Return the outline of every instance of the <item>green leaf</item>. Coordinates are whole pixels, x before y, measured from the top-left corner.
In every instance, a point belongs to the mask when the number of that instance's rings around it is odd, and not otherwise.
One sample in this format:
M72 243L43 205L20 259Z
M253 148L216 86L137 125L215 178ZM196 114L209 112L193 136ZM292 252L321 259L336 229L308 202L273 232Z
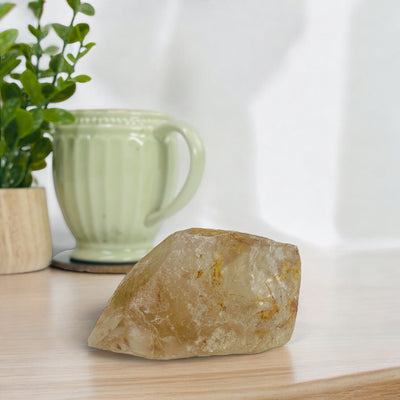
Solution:
M52 144L51 140L45 137L41 137L37 142L33 144L32 149L32 160L34 164L43 160L49 155L52 150Z
M45 121L43 121L41 127L41 133L44 132L48 132L46 133L52 134L53 125L52 124Z
M65 59L63 55L61 53L54 56L52 56L49 65L50 69L54 71L56 73L65 72L66 70L65 63Z
M33 163L30 168L33 171L35 171L43 169L47 166L47 164L45 160L40 160L40 161Z
M36 129L31 133L19 139L18 145L21 147L29 145L34 143L38 141L42 135L42 130L40 129Z
M73 9L71 10L78 11L80 4L80 0L67 0L68 5Z
M61 72L65 72L69 74L73 74L74 70L73 66L67 62L63 55L61 53L54 56L52 56L49 65L52 70L57 74Z
M68 52L67 57L72 63L75 63L76 61L76 59L73 54L69 53Z
M68 36L70 29L69 27L61 24L55 23L51 25L52 26L57 35L64 41L67 41Z
M3 64L9 60L18 58L21 54L19 50L15 48L15 45L13 45L0 59L0 65Z
M20 80L26 92L30 98L32 104L37 105L41 104L45 100L41 90L41 86L35 74L31 70L27 69L21 75Z
M43 83L42 86L42 92L45 97L49 99L57 90L57 88L51 83Z
M29 44L21 43L17 43L12 46L12 49L17 50L19 53L20 54L25 56L25 58L29 59L33 53L32 50L31 46L27 45Z
M27 135L32 132L33 125L34 119L32 115L28 111L21 109L19 109L16 114L16 119L18 131L18 135L19 137L23 137Z
M60 76L57 80L57 88L55 89L62 90L67 87L70 83L69 81L67 82L63 79L64 78Z
M10 149L13 148L18 138L18 128L16 120L17 119L13 119L5 128L4 137L7 144L7 145Z
M72 124L75 120L75 118L73 114L66 110L57 108L50 108L43 111L44 120L48 122L56 123L64 125L68 124Z
M0 71L0 78L2 78L7 75L17 67L21 62L21 60L15 59L10 59L1 66Z
M66 100L72 96L75 92L76 88L76 86L75 82L72 82L71 84L64 89L58 92L54 95L51 97L50 102L55 103L61 102Z
M41 40L45 38L49 34L51 25L43 25L45 26L41 27L40 31L40 35L39 39Z
M95 14L95 10L93 6L88 3L82 3L79 8L79 12L83 13L84 14L89 16L93 16Z
M1 97L4 102L8 99L15 98L21 98L22 94L22 92L18 85L15 83L4 83L2 87L1 88Z
M29 30L31 34L37 38L41 37L40 36L40 29L34 27L33 25L29 24L28 26L28 30Z
M23 183L27 174L29 173L30 155L30 151L19 150L19 151L14 153L14 156L12 164L8 170L7 179L8 183L10 187L23 187Z
M18 30L16 29L9 29L0 33L0 55L3 55L8 50L9 50L14 43L18 35Z
M78 60L87 54L90 50L90 49L96 44L91 42L86 45L84 50L83 50L78 54L77 59Z
M18 186L23 180L25 175L26 167L27 166L19 165L13 165L9 171L7 171L7 179L6 179L8 183L6 187L18 187Z
M44 53L49 55L53 55L57 53L59 51L59 47L54 45L52 45L45 48Z
M74 66L70 64L66 59L65 61L65 67L66 71L70 76L74 71Z
M91 80L91 79L92 78L87 75L79 75L71 79L75 82L83 83L87 82Z
M97 44L93 42L90 42L85 45L83 46L88 50L89 50Z
M28 6L32 11L36 19L40 19L43 11L43 1L32 1L28 3Z
M32 130L35 131L41 126L43 119L43 110L38 108L34 109L29 110L33 118L33 123Z
M21 100L16 97L12 97L14 98L10 98L3 102L2 109L2 122L6 125L12 120L15 118L21 104Z
M34 36L39 40L41 40L45 38L49 33L50 29L50 25L46 25L40 28L41 27L35 28L33 25L29 24L28 27L28 29L33 36Z
M13 3L0 3L0 19L1 19L10 12L13 7L14 9L15 4Z
M82 43L89 31L89 25L85 23L79 23L72 28L68 36L68 43L74 43L78 42Z
M54 77L56 74L53 70L49 69L42 71L39 72L40 79L41 78Z
M84 48L77 56L77 60L78 60L84 56L89 52L91 48L95 46L95 43L93 42L91 42L83 46Z

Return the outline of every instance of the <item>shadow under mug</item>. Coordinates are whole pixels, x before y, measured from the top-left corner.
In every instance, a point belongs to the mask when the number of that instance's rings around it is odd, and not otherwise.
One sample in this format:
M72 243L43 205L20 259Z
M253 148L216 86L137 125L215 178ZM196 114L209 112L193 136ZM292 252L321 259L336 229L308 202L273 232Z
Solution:
M204 149L198 134L187 124L174 121L165 114L148 111L120 110L78 110L73 112L75 119L74 124L56 127L54 138L53 173L56 195L67 224L76 240L77 244L71 255L72 260L100 263L125 263L137 261L152 249L153 241L162 220L174 214L188 203L199 186L204 168ZM174 132L182 135L189 149L190 157L190 165L186 180L180 191L174 198L176 179L177 144Z

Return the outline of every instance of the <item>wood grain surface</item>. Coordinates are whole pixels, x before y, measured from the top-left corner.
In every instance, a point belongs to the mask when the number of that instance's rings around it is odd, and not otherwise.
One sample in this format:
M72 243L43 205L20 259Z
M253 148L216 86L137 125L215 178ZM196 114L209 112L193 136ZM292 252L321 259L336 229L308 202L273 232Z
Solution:
M87 346L87 338L102 310L123 276L78 273L52 269L26 274L0 276L0 399L190 399L400 399L400 250L351 254L317 253L309 249L301 249L303 272L298 319L293 337L286 346L257 355L198 358L159 362L92 349Z
M31 188L20 188L0 189L0 274L6 274L21 273L43 269L50 263L52 251L52 247L45 188L33 187Z

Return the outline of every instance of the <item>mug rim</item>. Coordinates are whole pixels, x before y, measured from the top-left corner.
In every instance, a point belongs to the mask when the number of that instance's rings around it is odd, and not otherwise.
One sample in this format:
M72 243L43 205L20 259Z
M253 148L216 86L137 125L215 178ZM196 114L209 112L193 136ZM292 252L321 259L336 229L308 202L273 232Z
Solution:
M145 132L165 122L171 121L172 119L169 115L156 111L137 110L129 109L81 109L69 110L75 118L75 120L72 124L60 125L55 125L55 132L69 131L78 127L115 128L134 129L137 131L141 131Z
M119 108L95 108L91 109L89 108L85 109L81 109L72 109L68 111L77 116L79 116L90 113L98 115L113 115L128 114L134 116L156 117L159 118L171 118L168 114L158 111L152 110L139 109Z

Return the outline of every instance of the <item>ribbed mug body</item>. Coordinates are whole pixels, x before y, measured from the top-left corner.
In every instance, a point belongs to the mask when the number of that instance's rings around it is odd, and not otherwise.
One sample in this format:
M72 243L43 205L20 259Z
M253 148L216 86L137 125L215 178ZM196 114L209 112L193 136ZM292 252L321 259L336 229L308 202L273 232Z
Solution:
M54 138L53 175L57 197L66 222L77 242L76 248L72 254L72 259L95 262L127 262L136 261L146 254L152 247L152 242L159 227L159 223L148 226L145 221L148 215L170 199L173 194L175 186L175 140L172 136L162 142L153 135L154 128L169 121L169 117L161 113L117 110L84 110L74 112L76 119L75 124L57 127Z

